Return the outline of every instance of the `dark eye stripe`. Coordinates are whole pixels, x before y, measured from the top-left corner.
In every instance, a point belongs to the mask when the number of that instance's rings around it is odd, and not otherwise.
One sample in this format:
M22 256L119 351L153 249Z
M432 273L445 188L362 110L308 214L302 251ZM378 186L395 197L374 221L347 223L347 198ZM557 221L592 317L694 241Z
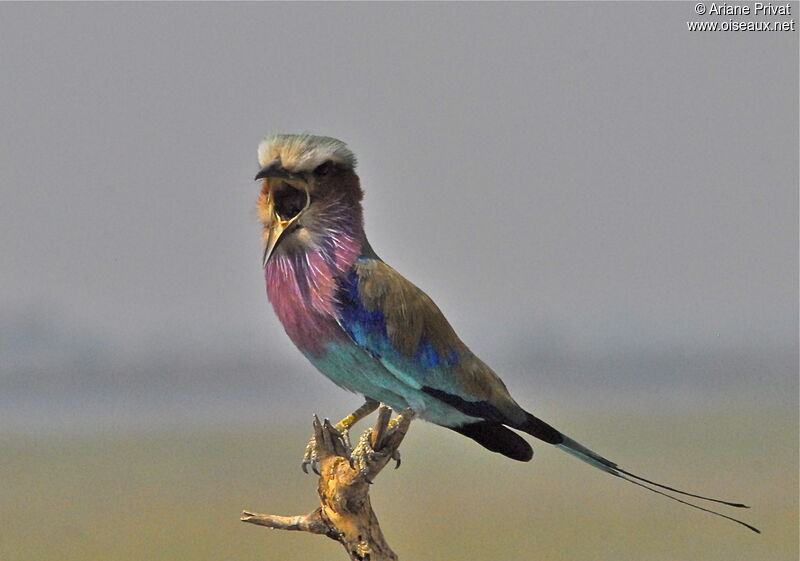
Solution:
M333 170L334 164L332 160L328 160L315 168L313 173L318 176L324 176L329 174Z

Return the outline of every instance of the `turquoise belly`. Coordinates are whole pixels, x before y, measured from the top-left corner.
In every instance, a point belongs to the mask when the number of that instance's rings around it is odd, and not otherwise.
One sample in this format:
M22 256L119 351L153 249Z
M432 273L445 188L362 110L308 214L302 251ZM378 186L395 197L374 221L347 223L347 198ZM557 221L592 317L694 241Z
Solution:
M467 416L450 406L427 394L403 381L384 367L380 361L356 345L348 343L335 342L328 345L325 354L320 357L305 355L317 369L339 386L353 392L388 405L398 412L410 407L422 418L431 422L446 426L458 426L468 422L475 422L475 418Z

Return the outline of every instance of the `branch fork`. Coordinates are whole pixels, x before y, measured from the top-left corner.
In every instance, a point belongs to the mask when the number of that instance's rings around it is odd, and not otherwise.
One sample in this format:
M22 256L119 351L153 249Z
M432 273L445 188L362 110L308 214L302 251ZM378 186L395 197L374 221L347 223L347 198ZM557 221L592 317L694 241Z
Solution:
M350 449L348 435L337 430L327 419L321 422L315 415L313 422L317 456L320 462L320 473L318 483L319 507L308 514L296 516L281 516L243 511L240 521L276 529L300 531L325 535L341 543L353 561L393 561L398 558L386 542L370 502L369 493L370 485L390 460L395 459L399 467L399 447L408 430L414 413L408 409L392 421L390 408L381 405L375 425L362 434L355 448Z

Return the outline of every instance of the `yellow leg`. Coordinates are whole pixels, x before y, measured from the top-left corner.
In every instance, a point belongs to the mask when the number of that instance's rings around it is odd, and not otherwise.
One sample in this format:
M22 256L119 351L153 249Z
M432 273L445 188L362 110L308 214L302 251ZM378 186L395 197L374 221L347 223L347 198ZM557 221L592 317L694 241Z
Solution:
M348 431L353 425L373 412L378 408L379 402L373 400L367 399L364 404L355 411L334 425L334 428L340 431Z
M408 409L394 417L387 423L387 428L391 430L404 419L404 416L413 415L413 411Z

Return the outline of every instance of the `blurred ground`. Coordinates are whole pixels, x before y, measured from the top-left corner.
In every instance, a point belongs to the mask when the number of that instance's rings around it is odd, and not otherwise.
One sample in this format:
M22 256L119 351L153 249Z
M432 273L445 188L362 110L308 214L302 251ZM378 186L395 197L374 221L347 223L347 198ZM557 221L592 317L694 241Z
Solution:
M726 521L697 512L607 476L545 445L538 445L532 464L518 464L486 452L463 437L437 427L416 422L402 448L404 462L399 471L384 471L372 493L374 506L389 540L402 559L518 559L545 560L612 559L618 561L755 560L794 561L798 558L797 413L793 406L742 403L737 409L713 407L670 412L665 406L648 412L619 410L606 414L582 413L565 402L556 424L569 434L634 471L666 483L751 504L752 510L735 512L764 531L760 537ZM338 559L344 556L335 542L305 534L268 531L238 522L241 509L296 515L315 508L315 479L300 473L299 461L309 430L302 426L206 426L181 423L173 427L41 433L36 435L6 434L0 441L0 558L5 561L206 560Z

